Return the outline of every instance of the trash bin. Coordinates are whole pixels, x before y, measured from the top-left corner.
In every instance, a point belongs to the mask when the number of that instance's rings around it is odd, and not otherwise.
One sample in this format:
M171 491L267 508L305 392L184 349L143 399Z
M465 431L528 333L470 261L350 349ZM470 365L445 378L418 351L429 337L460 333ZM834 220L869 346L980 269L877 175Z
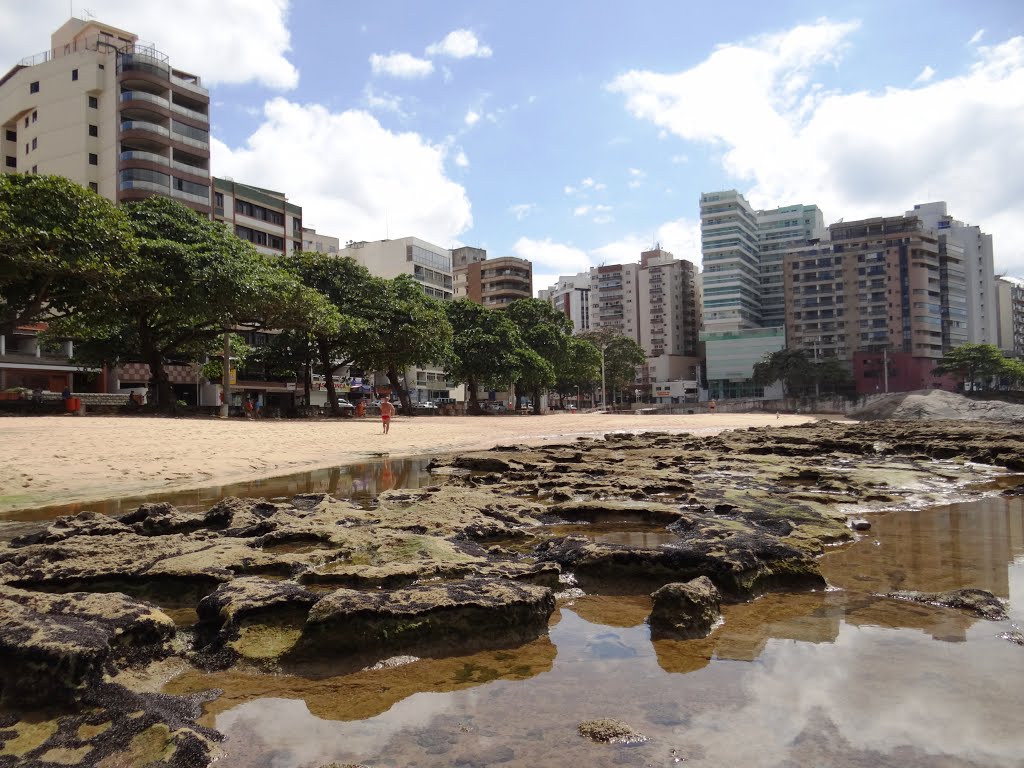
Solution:
M81 398L72 397L65 399L65 410L68 412L76 412L80 409L81 403Z

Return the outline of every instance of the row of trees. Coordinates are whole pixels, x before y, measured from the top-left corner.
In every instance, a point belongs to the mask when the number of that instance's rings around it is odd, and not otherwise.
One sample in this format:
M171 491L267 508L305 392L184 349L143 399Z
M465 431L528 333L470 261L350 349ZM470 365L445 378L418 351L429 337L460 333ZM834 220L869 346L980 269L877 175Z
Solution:
M853 383L850 373L838 359L830 358L820 361L813 361L804 350L783 349L767 355L754 365L753 382L756 386L768 386L778 381L782 384L784 397L817 394L843 394L851 391ZM952 349L941 359L933 370L934 375L951 375L962 381L967 391L982 391L992 389L1018 389L1024 386L1024 361L1006 357L996 345L969 343Z
M500 313L464 300L444 303L427 296L408 275L389 280L376 277L351 259L306 252L288 258L264 256L224 227L167 198L154 197L119 208L103 198L61 177L13 174L0 176L0 334L31 322L46 321L49 339L74 339L77 359L83 365L111 364L128 359L147 362L160 406L172 410L175 402L163 365L174 360L201 360L221 354L223 339L238 327L274 329L266 346L251 351L234 339L233 354L246 358L245 365L273 377L304 376L307 399L313 370L323 372L332 409L338 413L333 373L346 365L385 373L408 413L410 404L401 374L410 366L443 365L450 379L467 385L470 408L476 410L478 390L514 385L518 393L529 393L538 411L543 391L556 388L563 396L581 390L592 391L600 381L603 349L606 379L613 389L632 386L635 366L644 361L643 350L631 340L615 335L573 336L570 321L545 302L524 298ZM208 378L224 374L221 366L212 363L203 368Z

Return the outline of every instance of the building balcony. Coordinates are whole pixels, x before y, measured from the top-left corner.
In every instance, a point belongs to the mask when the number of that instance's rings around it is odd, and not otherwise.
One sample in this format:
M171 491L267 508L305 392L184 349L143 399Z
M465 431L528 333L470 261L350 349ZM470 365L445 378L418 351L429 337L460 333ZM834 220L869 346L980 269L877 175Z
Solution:
M143 190L160 194L168 197L171 191L169 186L150 181L133 179L122 180L119 184L119 190L123 191L130 190Z
M170 108L172 111L195 120L209 123L209 116L204 113L196 111L180 105L172 101L170 104Z
M122 151L119 156L120 161L124 162L139 161L151 162L165 166L170 166L171 162L168 158L158 154L150 152L137 150Z
M209 206L209 196L199 195L172 188L171 187L170 192L171 197L187 201Z
M176 76L171 74L170 79L171 83L184 89L202 96L209 99L209 92L199 84L198 77L191 80Z
M135 130L140 130L150 132L169 139L171 136L169 129L154 123L137 120L122 121L120 125L120 131L125 132Z
M139 90L124 91L120 95L120 100L121 104L142 101L158 105L166 109L170 109L170 103L167 98Z

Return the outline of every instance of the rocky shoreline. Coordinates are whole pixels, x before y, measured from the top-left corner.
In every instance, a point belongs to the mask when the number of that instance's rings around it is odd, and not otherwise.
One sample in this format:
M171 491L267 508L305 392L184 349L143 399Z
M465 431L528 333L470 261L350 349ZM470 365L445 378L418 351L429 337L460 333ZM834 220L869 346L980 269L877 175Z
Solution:
M310 665L329 665L335 674L360 670L399 655L436 656L521 645L544 635L559 593L570 588L604 594L647 594L673 584L657 601L651 628L676 637L702 637L712 629L719 602L748 601L767 591L820 589L826 586L815 559L828 548L854 539L849 521L867 512L979 496L998 469L1024 472L1024 437L1012 426L884 421L858 424L819 423L778 429L752 429L715 435L615 434L544 447L511 446L435 458L438 486L385 492L369 509L318 494L295 497L289 504L227 498L204 513L187 513L167 504L148 504L118 519L84 511L0 546L0 766L36 764L203 766L216 757L218 733L197 724L202 704L217 692L175 696L144 691L126 681L155 661L173 659L200 669L246 669L299 674ZM563 529L609 520L660 530L667 539L656 547L609 543ZM961 610L964 602L928 595L906 597Z

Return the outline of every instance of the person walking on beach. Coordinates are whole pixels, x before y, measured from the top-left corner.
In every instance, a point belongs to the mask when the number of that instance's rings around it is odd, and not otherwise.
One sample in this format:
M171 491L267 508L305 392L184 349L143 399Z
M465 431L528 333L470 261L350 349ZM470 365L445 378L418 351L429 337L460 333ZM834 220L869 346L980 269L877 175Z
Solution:
M395 412L395 406L388 400L382 400L380 404L380 408L383 430L383 434L388 434L391 419Z

